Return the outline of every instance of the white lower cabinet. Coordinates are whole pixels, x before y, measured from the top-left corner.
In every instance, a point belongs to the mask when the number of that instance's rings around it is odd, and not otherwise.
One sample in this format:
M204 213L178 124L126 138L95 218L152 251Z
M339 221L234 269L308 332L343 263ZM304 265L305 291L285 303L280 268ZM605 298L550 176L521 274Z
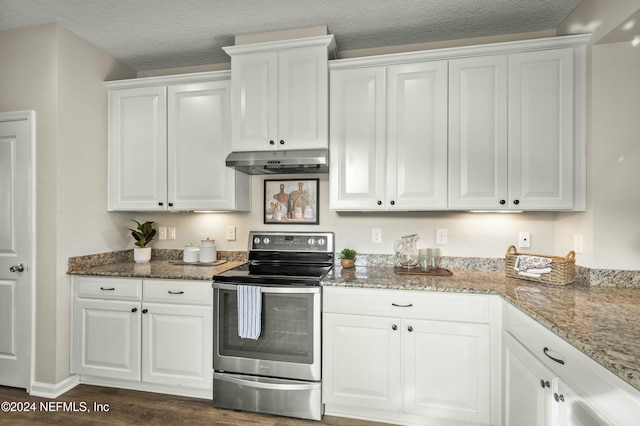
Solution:
M72 372L79 374L81 382L95 384L206 398L212 398L212 285L206 281L151 280L104 278L100 277L74 277Z
M445 294L429 294L422 292L339 288L325 286L323 314L323 400L326 414L406 424L457 424L464 421L473 424L497 424L498 420L492 420L492 408L499 378L499 362L492 360L492 338L489 297Z
M640 418L640 393L590 358L516 308L505 303L504 315L503 352L503 401L505 426L584 426L629 425L636 424Z

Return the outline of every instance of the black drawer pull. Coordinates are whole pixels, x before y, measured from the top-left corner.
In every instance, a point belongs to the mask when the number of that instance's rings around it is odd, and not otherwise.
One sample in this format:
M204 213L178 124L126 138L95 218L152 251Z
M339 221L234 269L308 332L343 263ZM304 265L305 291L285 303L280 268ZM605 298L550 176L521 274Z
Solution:
M563 360L553 357L552 356L548 354L549 349L546 347L544 347L543 351L546 356L556 362L562 365L566 364L565 363Z
M392 306L399 307L411 307L414 305L410 304L407 304L403 305L394 303L392 303Z
M100 287L101 290L106 291L113 291L116 289L114 288L108 288Z
M176 292L169 290L168 293L171 294L177 295L180 294L184 294L184 291L180 291Z

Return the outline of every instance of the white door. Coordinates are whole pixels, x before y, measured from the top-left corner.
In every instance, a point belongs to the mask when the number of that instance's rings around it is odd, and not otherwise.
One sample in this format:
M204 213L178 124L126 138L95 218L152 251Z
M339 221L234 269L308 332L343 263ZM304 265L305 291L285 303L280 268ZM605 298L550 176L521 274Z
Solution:
M552 424L552 386L556 377L537 360L519 343L508 334L504 334L503 384L504 422L505 426L544 426Z
M574 123L573 48L546 51L509 54L509 207L514 209L547 210L572 209L573 205L574 174L573 170L574 148Z
M507 137L508 123L507 90L507 55L495 55L483 57L463 58L450 61L449 70L449 208L458 210L477 209L507 209L508 181L508 141Z
M174 85L168 86L168 202L172 204L168 210L220 210L235 209L235 171L225 165L226 156L231 151L229 131L230 80Z
M277 127L277 53L257 53L236 55L232 57L232 80L232 147L234 151L249 151L253 150L266 151L276 149Z
M426 416L485 424L490 424L491 389L490 368L490 332L488 324L454 323L409 319L403 319L403 352L405 411Z
M387 149L388 162L386 192L387 210L445 210L447 206L447 61L434 61L423 63L388 66L387 75L388 98L387 103L388 130Z
M384 190L386 167L387 163L385 153L386 140L385 71L384 66L360 69L332 70L330 74L330 100L331 104L330 145L330 209L363 211L374 210L385 210L386 204Z
M399 412L402 407L400 345L401 339L400 318L374 317L355 315L325 314L323 320L324 345L323 388L323 403L385 410Z
M198 306L144 303L142 314L142 382L171 385L192 388L199 388L208 389L212 388L212 381L210 373L212 368L213 308L209 306Z
M109 90L109 188L108 211L163 211L167 209L167 180L166 171L167 167L166 124L166 86Z
M327 49L325 45L311 48L291 49L279 53L278 72L278 128L277 145L278 149L301 149L328 148L328 90Z
M32 298L33 286L31 265L33 256L32 244L34 231L33 214L33 160L35 116L33 112L0 114L0 385L24 388L30 391L30 350L32 338Z
M74 332L75 364L74 373L119 379L140 381L140 344L141 340L140 311L141 302L135 301L107 300L100 299L78 299L76 302Z

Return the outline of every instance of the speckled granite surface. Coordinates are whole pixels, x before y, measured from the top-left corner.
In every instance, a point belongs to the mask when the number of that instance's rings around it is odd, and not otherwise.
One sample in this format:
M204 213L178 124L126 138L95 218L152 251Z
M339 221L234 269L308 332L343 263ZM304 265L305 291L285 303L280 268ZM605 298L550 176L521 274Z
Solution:
M322 285L352 287L485 294L497 294L527 314L636 388L640 389L640 306L640 289L591 286L576 284L565 286L554 286L506 277L503 271L453 270L453 277L432 277L416 275L396 275L391 267L359 267L343 270L338 265L324 281Z
M506 277L504 273L504 259L442 257L442 266L453 271L453 277L433 277L414 275L396 275L393 270L394 255L367 255L356 257L356 268L343 270L338 264L324 280L322 285L352 287L501 295L507 302L511 303L636 388L640 389L640 290L631 286L640 286L640 272L579 269L578 280L575 284L559 287ZM152 262L145 264L134 264L132 250L69 258L68 274L105 276L195 280L211 280L213 275L235 267L247 261L247 252L218 252L218 259L229 260L220 266L181 266L171 262L182 259L182 250L152 250Z
M173 262L182 260L182 250L171 250L153 249L151 262L144 264L136 264L133 260L133 251L129 250L69 258L67 275L85 275L119 277L192 280L211 280L214 275L236 267L248 261L246 252L231 252L217 251L218 260L227 260L227 262L217 266L178 265Z

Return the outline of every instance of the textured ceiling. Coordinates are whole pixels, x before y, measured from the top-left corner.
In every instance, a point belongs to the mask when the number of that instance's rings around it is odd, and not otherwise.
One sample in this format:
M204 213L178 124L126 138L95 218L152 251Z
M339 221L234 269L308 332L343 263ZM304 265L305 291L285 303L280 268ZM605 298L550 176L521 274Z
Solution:
M234 44L234 35L327 25L330 33L335 34L339 50L348 50L469 38L553 29L579 4L581 0L0 0L0 31L44 23L57 22L138 71L228 62L229 58L220 48Z

